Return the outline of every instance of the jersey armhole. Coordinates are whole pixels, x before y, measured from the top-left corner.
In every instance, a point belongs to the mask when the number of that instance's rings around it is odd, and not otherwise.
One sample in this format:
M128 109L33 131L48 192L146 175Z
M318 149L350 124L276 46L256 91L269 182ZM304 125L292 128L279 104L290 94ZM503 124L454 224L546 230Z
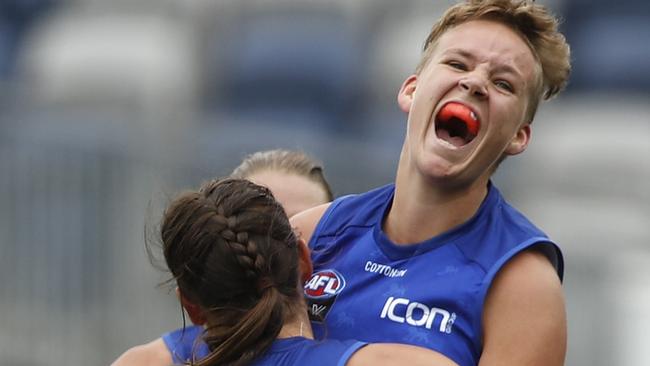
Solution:
M563 279L564 263L562 252L559 247L547 237L533 237L516 246L510 250L497 261L488 271L481 284L479 296L480 302L480 309L482 311L488 291L496 275L503 266L516 255L526 250L534 247L547 257L549 261L554 267L561 283ZM483 317L482 314L479 318L478 329L482 329ZM477 352L480 354L481 350L477 348ZM481 338L481 344L483 343Z
M564 262L562 252L556 244L545 237L534 237L527 240L511 249L497 261L494 264L488 271L481 285L481 294L480 298L484 299L490 286L496 275L503 266L516 255L523 251L534 247L544 254L555 269L561 282L563 280Z
M341 356L337 364L337 366L344 366L346 365L348 360L351 358L353 354L361 348L367 345L369 343L358 341L357 341L348 348L346 350Z

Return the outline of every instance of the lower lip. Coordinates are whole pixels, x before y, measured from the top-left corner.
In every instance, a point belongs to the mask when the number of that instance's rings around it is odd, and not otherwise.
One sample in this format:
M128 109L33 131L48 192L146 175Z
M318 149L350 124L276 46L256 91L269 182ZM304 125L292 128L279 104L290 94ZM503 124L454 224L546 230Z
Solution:
M450 142L446 139L444 139L439 136L438 137L438 132L436 132L436 137L437 139L440 143L441 144L450 149L454 149L456 150L461 149L466 146L470 144L469 143L461 145L454 144L453 142Z

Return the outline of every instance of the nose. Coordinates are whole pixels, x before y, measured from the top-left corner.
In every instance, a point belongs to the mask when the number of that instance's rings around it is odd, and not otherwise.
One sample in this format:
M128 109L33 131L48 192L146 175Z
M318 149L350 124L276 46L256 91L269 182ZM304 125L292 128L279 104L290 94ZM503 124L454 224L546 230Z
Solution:
M459 81L459 87L463 90L471 95L482 99L483 98L487 97L487 88L484 81L479 76L475 75L468 75Z

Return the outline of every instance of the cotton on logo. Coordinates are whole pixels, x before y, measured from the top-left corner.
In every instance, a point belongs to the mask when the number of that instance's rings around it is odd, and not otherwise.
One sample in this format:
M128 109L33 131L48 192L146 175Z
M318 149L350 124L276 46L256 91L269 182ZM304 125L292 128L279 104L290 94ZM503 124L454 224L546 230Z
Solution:
M433 307L429 308L427 305L417 302L411 302L410 299L389 297L386 302L381 313L380 318L387 318L392 321L399 323L406 323L413 326L423 326L428 329L432 329L434 325L434 321L439 320L439 327L436 321L437 328L440 332L447 333L451 333L451 329L456 318L456 314L447 311L443 309Z
M307 296L314 299L321 299L333 297L339 293L344 289L346 283L344 278L341 274L334 270L324 270L313 274L310 280L304 285L304 291Z

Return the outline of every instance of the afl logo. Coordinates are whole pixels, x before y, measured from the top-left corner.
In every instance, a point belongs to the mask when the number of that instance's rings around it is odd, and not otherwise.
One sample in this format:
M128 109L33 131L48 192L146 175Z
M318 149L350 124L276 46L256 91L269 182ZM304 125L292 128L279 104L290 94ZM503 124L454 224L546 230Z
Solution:
M344 277L338 272L332 269L327 269L314 273L309 281L304 285L304 292L307 297L314 299L328 299L334 297L344 289L346 284Z

